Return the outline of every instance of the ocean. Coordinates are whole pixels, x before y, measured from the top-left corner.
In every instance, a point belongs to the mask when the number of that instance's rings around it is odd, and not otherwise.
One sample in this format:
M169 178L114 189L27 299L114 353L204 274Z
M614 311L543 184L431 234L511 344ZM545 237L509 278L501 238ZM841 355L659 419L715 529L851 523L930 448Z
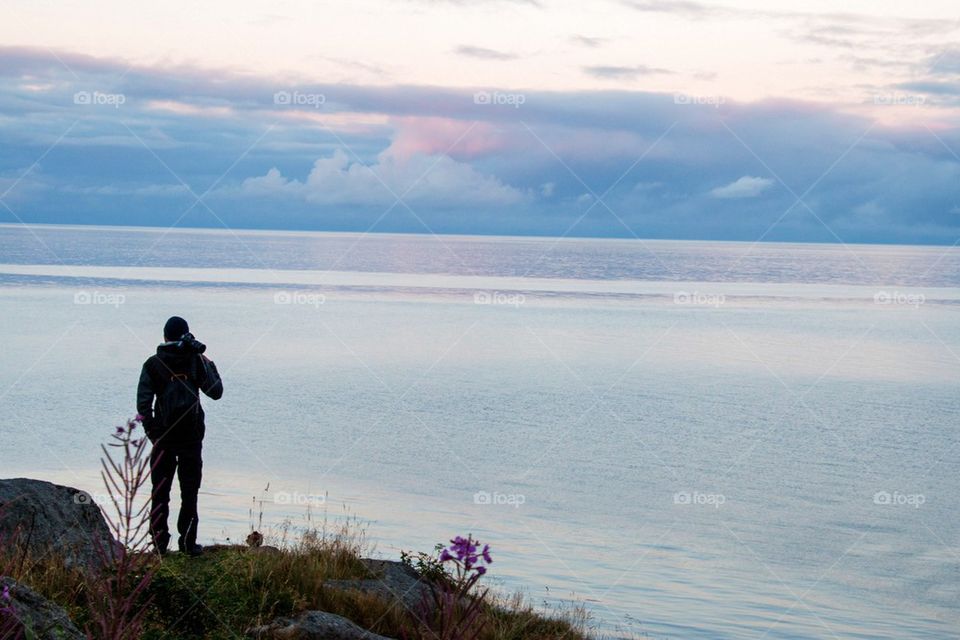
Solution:
M264 529L351 518L361 522L375 554L391 558L470 532L493 547L492 584L554 607L580 601L590 609L598 632L611 636L665 638L954 638L960 623L960 400L960 249L941 247L529 238L0 225L0 299L4 342L0 373L0 461L3 477L29 476L76 486L102 498L98 450L116 424L133 415L139 366L154 350L168 315L183 315L222 371L226 391L221 402L208 401L200 532L201 542L242 541L263 510Z

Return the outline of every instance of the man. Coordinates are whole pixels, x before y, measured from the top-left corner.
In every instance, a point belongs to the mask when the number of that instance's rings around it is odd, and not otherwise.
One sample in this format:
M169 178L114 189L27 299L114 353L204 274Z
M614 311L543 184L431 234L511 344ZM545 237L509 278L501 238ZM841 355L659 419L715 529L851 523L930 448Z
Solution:
M152 506L150 531L155 548L162 555L166 553L170 540L168 525L170 491L174 476L178 476L181 495L181 506L177 522L179 550L193 556L202 554L202 547L196 543L198 519L197 504L202 475L202 443L205 431L204 412L200 403L200 391L214 400L220 399L224 390L216 365L202 354L207 348L193 337L185 320L175 315L167 321L163 329L164 343L158 346L157 353L143 363L137 394L137 410L142 417L145 431L153 446L151 453Z

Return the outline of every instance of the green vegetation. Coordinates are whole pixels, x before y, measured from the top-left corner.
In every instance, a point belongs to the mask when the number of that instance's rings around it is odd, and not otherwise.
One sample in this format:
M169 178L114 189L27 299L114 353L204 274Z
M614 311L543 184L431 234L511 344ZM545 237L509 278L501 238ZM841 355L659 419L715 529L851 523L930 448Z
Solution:
M361 535L354 535L347 526L333 535L312 529L291 544L285 535L275 542L283 549L215 546L196 559L177 553L151 560L156 571L143 598L147 606L143 636L144 640L205 639L222 640L241 638L248 628L308 610L322 610L341 615L378 634L410 640L424 634L414 615L394 600L357 590L325 586L328 581L372 578L362 559L365 550ZM491 595L483 603L480 618L482 629L477 640L586 640L587 615L581 607L556 613L532 606L522 596L503 597ZM65 608L80 628L90 621L86 599L91 591L83 574L49 558L36 562L21 558L5 564L0 557L0 566L10 566L12 576ZM406 563L421 571L430 580L440 579L442 566L426 554L405 554Z

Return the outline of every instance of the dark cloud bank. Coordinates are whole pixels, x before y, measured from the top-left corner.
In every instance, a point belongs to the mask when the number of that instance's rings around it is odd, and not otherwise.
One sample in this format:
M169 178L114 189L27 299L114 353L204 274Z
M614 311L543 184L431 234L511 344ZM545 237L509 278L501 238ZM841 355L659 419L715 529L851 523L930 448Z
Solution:
M713 239L925 243L953 244L960 235L960 130L943 124L944 112L923 104L902 127L880 126L831 106L788 101L736 103L717 96L630 91L522 92L484 88L466 91L435 87L305 84L206 69L130 67L126 62L40 49L4 48L0 56L0 221L346 230L516 234Z

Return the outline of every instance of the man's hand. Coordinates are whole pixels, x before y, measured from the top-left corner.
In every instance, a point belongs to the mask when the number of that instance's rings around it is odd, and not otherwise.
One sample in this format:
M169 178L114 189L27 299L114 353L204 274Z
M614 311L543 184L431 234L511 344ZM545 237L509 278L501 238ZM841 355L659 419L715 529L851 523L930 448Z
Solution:
M145 434L152 444L154 443L158 434L155 433L154 430L156 426L156 418L152 416L148 417L144 416L141 421L144 429Z

